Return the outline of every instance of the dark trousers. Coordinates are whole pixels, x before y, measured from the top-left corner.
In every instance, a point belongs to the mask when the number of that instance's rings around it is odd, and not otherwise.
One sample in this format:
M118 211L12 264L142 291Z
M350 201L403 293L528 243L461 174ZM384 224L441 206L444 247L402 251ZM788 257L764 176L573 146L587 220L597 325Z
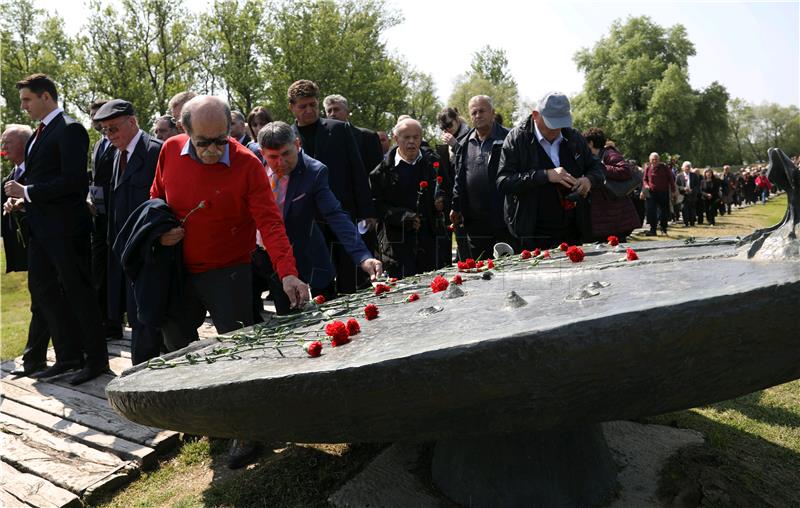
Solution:
M651 191L650 196L646 200L646 208L647 218L651 231L655 231L657 223L659 223L662 231L667 231L668 221L670 216L669 203L670 198L669 191Z
M91 267L93 286L97 294L102 326L104 330L105 337L111 337L118 338L122 336L122 328L120 323L109 318L108 313L107 285L108 257L109 248L107 243L108 223L108 216L104 214L99 214L93 218L94 226L94 231L91 236Z
M88 235L66 237L56 236L40 239L33 233L29 240L29 266L28 283L32 301L36 302L43 314L53 338L54 349L58 361L80 361L84 353L89 367L101 369L108 365L106 344L100 318L100 314L90 272L90 243Z
M542 249L551 249L556 247L565 242L570 245L577 245L581 244L581 235L577 223L577 219L574 212L568 214L567 220L565 225L561 227L544 227L537 224L536 234L532 236L518 239L518 244L521 249L533 250L537 248Z
M336 274L335 288L337 293L342 294L346 294L353 293L357 290L367 287L370 283L368 276L358 266L354 265L352 259L343 247L334 233L326 223L320 223Z
M708 223L714 225L715 223L715 219L717 212L718 202L710 200L704 200L703 204L705 209L705 213Z
M33 365L46 362L46 355L51 336L45 316L36 301L32 297L31 308L31 317L26 345L22 356L23 362L23 366Z
M501 242L509 244L515 252L518 250L516 246L517 242L516 240L507 228L496 228L475 226L467 225L467 244L470 258L483 260L494 257L493 250L495 244Z
M687 194L684 198L682 206L683 221L684 225L689 226L694 226L697 214L696 209L696 198L690 198Z
M252 279L251 264L245 263L199 273L191 273L187 275L179 317L175 319L168 319L162 326L162 332L166 349L171 352L185 347L192 341L198 338L197 330L204 322L206 311L210 312L211 318L218 333L225 333L253 324L252 289Z
M263 318L260 313L264 310L261 296L263 292L268 291L275 307L277 315L286 315L291 313L290 301L283 288L282 283L273 269L267 256L267 266L262 264L258 266L254 263L252 267L253 273L253 309L254 323L259 323L263 322ZM333 299L337 296L335 289L335 282L332 280L330 284L323 288L315 288L311 287L310 290L313 298L321 294L327 302Z
M135 365L156 357L160 356L163 340L160 328L148 326L138 320L138 314L133 285L129 278L125 276L126 289L125 294L126 310L128 322L132 330L131 339L131 354L132 364Z

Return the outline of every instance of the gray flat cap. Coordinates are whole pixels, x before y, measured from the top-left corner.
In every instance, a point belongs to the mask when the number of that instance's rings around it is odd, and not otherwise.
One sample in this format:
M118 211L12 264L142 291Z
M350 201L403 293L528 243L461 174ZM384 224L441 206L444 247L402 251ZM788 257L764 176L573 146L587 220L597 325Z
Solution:
M131 116L135 115L133 106L130 102L120 99L113 99L104 104L97 112L93 118L94 121L101 121L110 120L122 116Z
M545 125L551 129L559 129L572 127L572 120L569 101L565 94L558 92L548 92L538 103L536 109L543 117Z

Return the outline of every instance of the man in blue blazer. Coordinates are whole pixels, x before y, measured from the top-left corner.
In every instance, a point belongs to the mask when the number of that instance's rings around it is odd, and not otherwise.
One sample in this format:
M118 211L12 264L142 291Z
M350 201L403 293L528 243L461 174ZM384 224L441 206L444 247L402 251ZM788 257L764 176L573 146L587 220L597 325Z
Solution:
M120 99L114 99L103 105L94 116L94 120L100 123L103 132L117 149L114 159L112 176L109 184L108 207L108 244L113 245L117 235L135 209L149 198L150 190L154 177L162 142L140 129L131 103ZM124 274L120 259L112 252L108 257L108 314L111 319L121 321L123 312L127 312L128 320L132 330L131 351L132 361L134 365L159 356L162 339L160 329L139 322L132 281Z
M366 247L357 229L328 185L328 168L320 162L310 157L301 150L301 143L290 125L282 122L271 122L259 132L258 141L263 155L268 165L267 172L277 205L282 210L287 234L292 246L300 278L309 284L314 295L322 294L326 299L336 295L333 285L336 272L323 234L316 220L317 216L325 221L351 260L353 266L358 266L374 280L382 273L382 265ZM289 312L288 301L280 301L283 292L277 287L271 294L276 297L275 304L279 314Z

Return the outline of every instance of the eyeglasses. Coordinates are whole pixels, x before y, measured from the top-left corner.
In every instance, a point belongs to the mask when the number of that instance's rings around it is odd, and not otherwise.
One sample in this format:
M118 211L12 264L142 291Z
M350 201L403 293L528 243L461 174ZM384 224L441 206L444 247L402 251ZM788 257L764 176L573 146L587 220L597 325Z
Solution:
M449 129L453 126L453 122L452 121L445 124L441 124L440 127L442 130L446 130Z
M229 143L229 139L226 137L222 137L214 139L199 138L193 141L194 145L200 148L204 148L208 147L213 144L217 146L224 146Z
M101 129L101 133L104 135L111 134L115 134L119 131L121 127L127 120L123 120L114 125L103 127Z

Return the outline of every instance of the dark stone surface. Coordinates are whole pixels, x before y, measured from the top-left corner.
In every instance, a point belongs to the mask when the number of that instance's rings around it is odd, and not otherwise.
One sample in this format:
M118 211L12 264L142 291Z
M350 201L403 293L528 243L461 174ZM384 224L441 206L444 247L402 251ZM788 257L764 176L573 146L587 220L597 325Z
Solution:
M385 299L375 299L382 312L375 321L361 320L362 333L344 347L325 349L321 358L309 359L299 346L286 346L281 353L266 348L239 354L243 358L154 370L143 369L113 381L106 390L113 407L138 423L197 434L301 442L342 442L431 440L539 430L652 415L727 399L800 377L800 349L797 342L797 303L800 299L800 263L793 261L757 262L736 257L735 239L704 243L661 242L637 249L641 261L624 263L624 250L586 247L586 261L576 265L561 257L520 272L507 270L488 282L475 273L465 277L463 298L444 299L428 290L418 302L384 306ZM610 283L591 298L566 301L576 290L597 281ZM508 291L515 290L529 305L514 309L503 309ZM417 310L436 305L443 310L421 316ZM362 316L360 307L342 318ZM399 285L391 294L398 299L404 288Z
M537 506L556 507L601 506L611 499L616 484L617 466L612 457L599 423L581 428L556 431L511 434L466 440L448 440L436 442L432 464L432 479L444 494L462 506L478 507L524 507Z

